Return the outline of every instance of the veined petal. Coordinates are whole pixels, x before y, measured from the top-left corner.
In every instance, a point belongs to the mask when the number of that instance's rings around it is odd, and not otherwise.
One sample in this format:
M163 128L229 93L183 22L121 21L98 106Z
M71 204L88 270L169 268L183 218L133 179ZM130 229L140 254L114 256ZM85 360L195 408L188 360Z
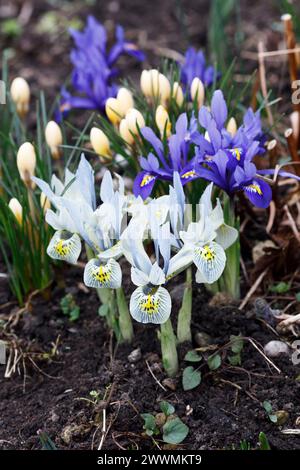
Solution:
M226 261L226 257L224 249L218 244L212 241L212 242L206 244L201 246L201 245L196 246L194 250L194 262L203 277L208 284L215 282L221 275L225 267Z
M122 249L121 242L119 241L116 243L110 248L104 251L99 253L98 257L102 260L106 260L112 258L116 259L120 258L121 255L122 257Z
M47 253L50 257L54 259L63 260L72 264L76 264L80 254L81 250L81 244L80 237L76 233L72 234L66 231L57 231L52 238L47 249Z
M268 183L262 180L255 179L249 184L242 187L248 199L256 206L262 208L267 208L269 205L272 198L272 192L271 188Z
M193 245L189 244L188 245L184 245L169 261L169 265L166 277L167 280L173 277L179 273L185 270L193 261L193 249L194 249Z
M121 286L122 276L120 265L113 259L109 259L107 263L103 263L98 258L91 259L86 265L84 272L84 282L88 287L101 288L110 288L115 289Z
M157 288L150 288L145 286L143 287L138 287L133 293L130 300L130 312L133 318L139 322L144 323L162 324L166 322L170 315L171 311L171 297L167 290L161 286Z
M222 246L224 250L225 250L231 246L237 239L238 235L238 231L233 227L227 225L227 224L223 224L216 230L217 236L215 240L216 242L217 243Z

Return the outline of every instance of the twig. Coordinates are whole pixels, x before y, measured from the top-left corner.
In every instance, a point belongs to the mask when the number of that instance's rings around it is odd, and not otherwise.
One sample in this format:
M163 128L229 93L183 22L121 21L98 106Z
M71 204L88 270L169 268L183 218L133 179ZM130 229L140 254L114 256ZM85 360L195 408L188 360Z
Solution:
M268 271L268 268L264 270L256 280L255 282L248 292L246 296L239 306L239 310L242 310L246 305L264 278Z
M156 377L153 372L147 360L145 361L148 369L153 378L158 385L166 392L167 392L167 390L160 382Z
M259 349L259 348L251 338L246 338L253 346L264 358L271 366L275 368L275 369L280 375L281 371L264 353L264 352Z

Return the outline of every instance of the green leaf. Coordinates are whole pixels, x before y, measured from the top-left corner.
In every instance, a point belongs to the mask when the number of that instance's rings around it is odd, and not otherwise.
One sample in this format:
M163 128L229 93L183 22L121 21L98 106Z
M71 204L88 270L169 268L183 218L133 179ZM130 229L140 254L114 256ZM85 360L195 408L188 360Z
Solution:
M219 354L216 354L209 356L207 360L207 363L210 370L215 370L219 368L221 364L221 357Z
M108 304L104 304L106 305L101 305L98 310L98 315L102 317L108 316L107 315L109 311L109 308Z
M277 284L270 287L270 291L274 292L279 294L286 293L290 290L290 283L287 283L282 281L282 282L277 283Z
M145 429L147 435L151 436L155 433L157 433L157 429L156 425L155 418L152 414L148 413L145 413L141 414L141 416L144 420L144 424L143 428Z
M269 414L269 418L271 422L276 423L277 423L278 419L277 415L273 414Z
M260 450L271 450L270 445L266 436L264 432L260 432L259 434L259 438Z
M163 413L167 416L168 416L172 415L175 411L175 408L169 403L165 401L162 401L160 404L160 408Z
M228 358L229 362L232 366L236 366L241 365L241 356L240 354L236 354L236 355L231 356Z
M299 301L300 303L300 292L299 292L297 293L296 293L295 297L298 303Z
M264 401L263 404L263 406L265 410L268 414L272 412L272 406L270 402L268 401Z
M202 358L202 357L198 355L198 353L194 350L192 350L187 352L184 358L185 361L192 362L200 362Z
M189 430L188 426L183 423L180 418L177 417L168 421L167 422L163 427L163 438L164 442L171 444L178 444L182 442L186 437L188 434Z
M183 389L186 391L193 389L198 386L201 382L201 372L194 369L194 367L190 366L186 368L185 368L183 372L182 381Z
M231 343L231 348L232 352L236 354L240 354L242 352L244 344L244 342L240 335L236 336L235 335L231 335L230 338Z

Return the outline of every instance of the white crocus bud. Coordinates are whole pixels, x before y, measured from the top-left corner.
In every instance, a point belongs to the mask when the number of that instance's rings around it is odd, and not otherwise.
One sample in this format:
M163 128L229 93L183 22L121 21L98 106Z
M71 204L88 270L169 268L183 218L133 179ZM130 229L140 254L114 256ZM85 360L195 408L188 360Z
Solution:
M120 135L125 142L129 145L132 145L134 142L135 141L133 136L129 130L128 125L126 119L122 119L120 123L119 130Z
M114 98L108 98L105 105L106 114L109 120L115 125L119 124L123 116L123 112L122 107L118 99Z
M171 123L169 117L169 115L165 108L161 105L160 104L156 110L155 118L156 122L161 134L161 136L164 136L165 131L166 132L166 136L169 137L171 132Z
M9 202L8 206L14 215L17 221L20 225L22 225L23 211L22 207L20 203L17 198L12 198Z
M125 118L128 128L129 131L136 135L140 135L139 134L138 128L141 129L145 126L145 121L143 116L140 111L139 111L134 108L133 108L127 111Z
M182 88L178 82L174 82L173 84L172 91L172 97L175 101L179 107L181 107L183 103L184 99L184 96Z
M205 89L202 81L197 77L195 77L192 82L190 89L190 91L191 97L193 101L197 99L198 107L199 108L203 105L205 96Z
M123 87L124 88L120 88L117 94L117 99L119 102L120 107L122 111L122 116L125 116L128 110L134 107L134 102L132 94L127 88Z
M20 176L27 186L32 188L34 186L32 180L31 182L31 177L34 176L35 169L36 165L36 157L35 150L33 146L30 142L24 142L19 148L17 155L17 165Z
M169 81L167 77L164 75L160 73L159 76L159 88L158 93L162 104L166 104L170 98L171 94L171 86Z
M45 137L47 145L50 147L51 154L54 159L58 159L60 158L62 154L62 149L59 147L61 146L63 142L63 138L61 130L58 124L54 121L49 121L45 129Z
M300 120L300 116L298 111L293 111L290 115L290 119L292 130L293 128L293 135L296 141L298 140L299 136L299 130Z
M30 88L26 80L22 77L18 77L13 80L11 85L10 92L12 100L15 104L18 115L22 118L26 115L29 109L30 93Z
M169 81L166 76L162 74L156 69L151 69L150 71L144 70L141 75L140 83L143 94L148 98L158 98L162 104L166 104L170 97L171 93L171 86Z
M237 125L236 121L234 117L231 117L228 122L227 125L227 130L231 135L233 138L237 131Z
M111 153L109 141L105 133L100 129L96 127L93 127L90 132L90 141L92 146L94 150L99 156L103 156L107 159L111 159L112 155Z
M42 192L40 196L40 205L44 212L45 214L47 210L51 208L51 204L50 201L43 192Z

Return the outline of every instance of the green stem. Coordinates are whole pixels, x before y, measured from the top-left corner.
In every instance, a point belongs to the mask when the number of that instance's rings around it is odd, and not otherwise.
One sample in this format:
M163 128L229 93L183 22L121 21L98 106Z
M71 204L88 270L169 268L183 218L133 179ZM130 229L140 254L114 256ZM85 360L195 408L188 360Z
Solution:
M178 371L178 358L176 344L176 337L173 330L172 324L170 318L166 322L161 325L161 330L160 339L161 343L162 359L163 365L169 377L174 377Z
M177 330L177 334L178 342L181 343L187 341L191 342L192 338L191 329L192 303L192 267L188 267L186 271L186 281L185 286L182 303L178 316Z
M240 241L238 237L237 241L226 250L226 255L227 259L225 268L222 276L222 280L224 284L224 290L234 299L240 299ZM234 200L228 198L224 204L224 215L225 223L236 228L239 233L239 220L235 216L235 211Z
M121 287L116 290L116 295L117 303L119 314L119 324L121 339L126 342L132 342L134 334L133 329L132 320L129 311L128 306L124 292L123 288Z

